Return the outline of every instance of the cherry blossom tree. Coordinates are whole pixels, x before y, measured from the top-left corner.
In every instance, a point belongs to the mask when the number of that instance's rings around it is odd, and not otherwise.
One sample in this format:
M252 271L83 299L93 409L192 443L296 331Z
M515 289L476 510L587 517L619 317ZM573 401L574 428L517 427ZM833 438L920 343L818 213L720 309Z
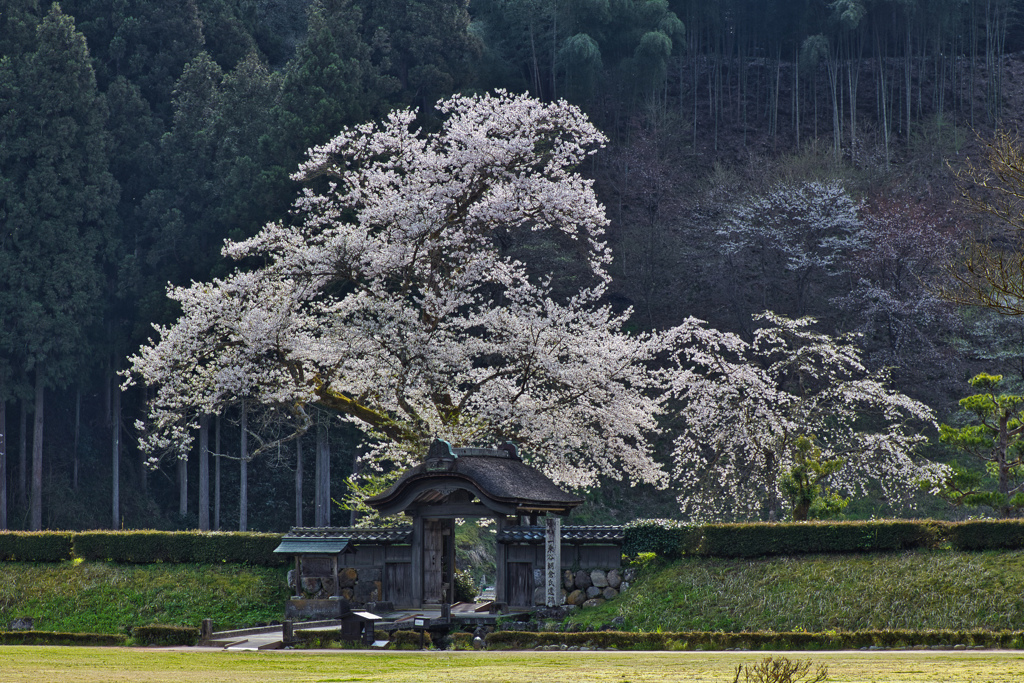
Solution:
M821 460L843 464L826 478L830 489L856 495L867 494L869 486L878 486L886 500L900 502L917 490L919 482L943 468L914 458L915 448L927 440L921 431L935 425L933 413L925 404L887 388L888 371L869 372L862 362L859 350L850 336L834 337L811 330L812 318L791 319L768 312L758 317L762 324L749 345L734 339L720 347L721 353L686 353L691 366L674 379L684 427L676 440L673 478L679 490L678 499L683 514L691 519L754 518L778 519L784 507L781 477L793 469L802 438L813 438Z
M859 204L852 199L839 182L780 183L765 193L745 199L733 208L716 232L724 240L721 247L731 269L752 286L753 310L792 308L800 315L804 313L808 292L819 278L841 272L845 257L861 246Z
M606 219L589 182L573 170L605 141L579 110L563 102L544 104L527 97L500 93L476 97L455 97L437 104L445 123L434 134L417 130L415 111L394 111L386 120L345 129L330 142L312 150L294 178L309 183L294 204L294 220L271 223L252 239L227 243L223 252L234 259L258 259L262 267L168 292L182 307L182 317L134 356L129 381L142 380L155 387L144 444L155 464L168 453L187 454L200 415L217 413L244 397L278 422L302 432L311 406L328 409L361 426L375 443L369 459L404 464L418 457L435 435L461 445L514 438L559 482L586 487L602 474L638 482L664 482L648 441L663 410L658 379L644 365L663 349L663 336L623 333L626 318L599 304L605 289L610 255L602 240ZM503 253L503 245L516 235L540 233L585 260L591 280L565 301L551 295L551 276L531 276L526 264ZM688 334L700 336L704 330L693 322Z
M912 469L909 453L919 438L893 427L904 414L930 420L927 408L883 389L879 382L844 377L862 369L852 347L807 332L806 323L772 316L752 347L693 318L662 332L628 333L630 310L618 315L603 303L611 254L603 242L606 215L589 182L575 171L605 140L576 107L502 93L452 98L437 104L444 121L435 133L418 130L414 111L395 111L386 120L345 129L329 143L313 149L295 177L308 184L295 202L292 220L269 224L252 239L225 244L225 255L258 267L238 270L224 279L168 290L183 315L133 358L129 381L142 380L154 387L143 444L156 464L166 455L186 456L201 415L218 413L243 399L254 408L249 430L267 446L308 429L314 410L328 410L356 424L369 438L368 465L406 465L421 458L432 437L472 446L511 438L556 481L574 487L590 487L603 477L665 485L671 483L653 445L681 407L687 430L677 443L675 477L686 487L680 498L684 510L716 511L693 485L720 464L737 473L745 460L770 458L751 481L776 481L797 432L816 435L827 455L841 449L854 472L844 480L854 485L872 476L885 477L887 490ZM586 279L569 296L557 296L553 276L509 253L533 233L586 264ZM830 440L828 411L841 411L836 431L855 427L856 403L883 408L890 431L882 436L857 432L858 439ZM752 492L729 483L729 510L754 510ZM792 384L807 377L822 384L814 394L797 392ZM770 365L752 365L754 355Z

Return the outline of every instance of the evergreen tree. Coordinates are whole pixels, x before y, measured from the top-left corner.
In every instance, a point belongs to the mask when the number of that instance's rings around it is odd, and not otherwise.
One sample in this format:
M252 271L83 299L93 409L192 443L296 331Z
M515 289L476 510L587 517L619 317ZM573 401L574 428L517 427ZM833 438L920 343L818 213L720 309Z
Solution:
M4 292L2 327L8 331L5 353L33 377L35 401L30 527L36 530L42 526L42 443L45 388L71 381L81 370L88 353L90 326L97 322L101 312L102 272L97 260L114 224L118 187L108 169L109 137L104 129L106 106L97 88L84 37L75 28L74 22L55 3L39 24L33 49L22 55L5 55L0 62L0 117L4 131L0 141L0 212L4 225L0 240L0 292Z

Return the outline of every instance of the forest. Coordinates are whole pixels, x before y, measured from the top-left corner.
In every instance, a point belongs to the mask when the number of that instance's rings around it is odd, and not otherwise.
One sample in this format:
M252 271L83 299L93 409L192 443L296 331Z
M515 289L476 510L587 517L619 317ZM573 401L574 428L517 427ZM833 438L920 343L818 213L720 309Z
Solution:
M211 417L195 447L214 453L212 474L198 458L166 460L157 469L140 445L154 389L139 381L123 388L134 355L183 312L167 289L229 277L236 265L220 254L226 239L245 244L272 221L299 222L293 203L304 182L295 175L308 153L343 130L411 106L416 128L442 130L438 99L504 91L577 106L608 141L576 166L607 213L608 279L597 302L617 314L633 311L624 330L637 335L674 328L693 318L753 345L764 336L766 310L786 321L812 316L818 334L855 341L864 368L882 373L919 416L933 410L944 431L928 429L922 452L931 461L958 465L943 483L946 501L920 493L910 507L894 507L869 483L843 508L848 517L1014 515L1023 507L981 492L997 479L1004 494L1022 484L1020 453L1012 448L998 463L960 460L982 438L963 430L987 408L957 402L975 392L1024 392L1024 319L992 307L959 304L953 265L969 247L1013 250L1017 233L962 198L971 163L984 166L987 145L1018 126L1024 106L1024 6L1017 0L326 0L0 0L0 529L173 528L283 530L294 524L349 523L357 514L341 507L368 446L359 429L318 407L307 434L260 449L274 439L248 424L244 401ZM675 493L611 478L590 489L582 523L621 523L637 517L680 517ZM502 249L529 264L529 278L549 278L551 296L571 298L586 277L586 258L530 231L508 234ZM236 263L243 270L265 266L268 254L253 250ZM668 458L674 431L653 445L656 457ZM794 446L816 467L814 444Z

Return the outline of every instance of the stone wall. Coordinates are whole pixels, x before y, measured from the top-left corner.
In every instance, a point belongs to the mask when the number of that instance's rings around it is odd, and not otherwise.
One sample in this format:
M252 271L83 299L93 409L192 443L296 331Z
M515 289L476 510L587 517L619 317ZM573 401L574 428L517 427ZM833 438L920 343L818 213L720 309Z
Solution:
M333 576L314 575L302 577L302 585L299 594L308 599L326 599L338 595L353 605L362 605L366 603L380 601L382 593L381 567L345 567L338 570L338 589L336 593ZM288 587L296 591L294 569L288 572Z
M615 568L609 569L581 569L574 572L570 569L563 570L562 587L563 603L579 607L590 607L599 605L617 596L628 589L631 582L635 580L635 568Z

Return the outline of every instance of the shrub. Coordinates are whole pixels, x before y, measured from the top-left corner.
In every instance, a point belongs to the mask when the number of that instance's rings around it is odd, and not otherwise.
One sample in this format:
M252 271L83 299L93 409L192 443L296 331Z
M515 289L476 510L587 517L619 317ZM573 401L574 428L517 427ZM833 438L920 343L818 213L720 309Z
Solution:
M6 531L0 533L0 561L33 562L57 562L72 559L72 534L68 532L55 532L51 531L37 532Z
M931 521L908 521L904 520L857 522L744 523L693 526L668 520L642 520L625 525L623 553L629 556L650 552L670 561L685 555L698 555L718 557L757 557L775 555L818 554L895 551L914 548L935 548L941 545L953 525ZM1024 548L1024 525L1021 526L1020 542Z
M136 627L132 630L132 636L136 643L142 645L185 646L193 646L198 643L200 632L199 628L156 624Z
M127 636L119 634L73 633L29 630L8 632L0 631L0 645L67 645L90 646L124 646L127 642Z
M462 632L455 632L450 634L448 640L448 649L457 650L472 650L474 636L472 633Z
M766 657L761 662L751 665L737 667L734 683L740 683L742 673L747 683L798 683L802 681L809 683L822 683L828 679L827 668L823 666L819 666L814 675L811 674L812 661L792 661L785 657Z
M885 630L875 631L837 632L833 631L816 633L806 632L684 632L642 633L607 631L566 633L553 632L497 631L485 636L488 649L532 649L539 646L560 645L639 650L721 650L733 648L756 650L785 650L858 649L866 647L912 647L916 645L952 647L958 645L1013 649L1024 648L1024 631L906 631Z
M719 557L756 557L774 555L820 554L893 551L915 548L933 548L939 545L943 536L941 523L927 521L895 521L724 524L703 526L703 541L698 554Z
M404 650L420 648L420 643L421 631L415 630L400 630L392 633L391 638L391 648ZM432 641L430 632L422 631L423 639L423 647L426 648L432 647Z
M624 526L623 554L630 556L636 556L643 553L654 553L663 558L671 560L698 551L702 537L702 528L673 520L652 519L634 521Z
M950 525L949 542L954 549L963 550L987 550L1020 549L1024 548L1024 520L1016 519L1012 520L974 520Z
M474 602L479 592L471 572L463 570L456 569L454 579L454 602Z
M281 534L272 534L237 532L170 532L144 530L140 531L93 531L74 534L74 553L79 557L91 560L144 564L157 562L206 564L235 563L257 566L277 566L286 563L287 557L273 553L281 539Z

